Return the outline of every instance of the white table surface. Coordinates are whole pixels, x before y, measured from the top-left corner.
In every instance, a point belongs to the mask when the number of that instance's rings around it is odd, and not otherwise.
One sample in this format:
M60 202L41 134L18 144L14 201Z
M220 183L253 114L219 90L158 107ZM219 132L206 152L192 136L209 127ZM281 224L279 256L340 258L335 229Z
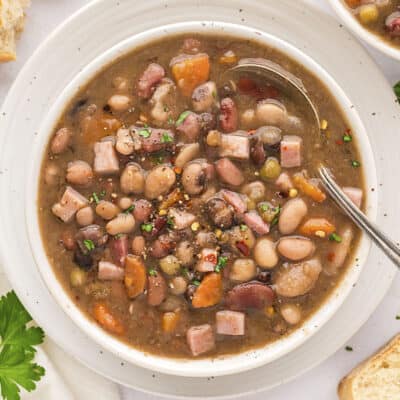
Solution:
M263 394L248 397L249 400L263 399L267 397L270 400L311 400L315 399L336 400L336 386L342 376L360 361L367 357L391 337L400 331L400 320L396 320L396 315L400 315L400 275L398 275L384 300L360 331L347 344L353 348L352 353L342 349L329 359L317 367L293 381ZM25 62L44 38L66 18L81 6L87 4L90 0L33 0L33 4L28 13L26 29L18 47L18 61L10 64L0 65L0 104L4 99L7 92ZM385 57L374 50L368 49L383 70L387 78L392 84L400 79L400 64ZM156 400L155 396L147 395L122 388L121 391L123 400ZM327 12L334 14L324 0L311 0ZM384 132L376 132L380 135L384 135ZM374 82L365 82L370 85Z

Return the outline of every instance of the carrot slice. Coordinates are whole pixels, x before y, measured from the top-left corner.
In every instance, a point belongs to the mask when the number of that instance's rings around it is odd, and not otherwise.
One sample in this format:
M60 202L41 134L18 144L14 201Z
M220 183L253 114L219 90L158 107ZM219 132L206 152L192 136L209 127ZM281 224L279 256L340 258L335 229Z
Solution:
M300 231L303 235L312 236L316 235L316 232L321 231L325 233L327 235L332 234L336 229L334 225L329 221L325 218L309 218L299 229Z
M147 280L146 268L140 257L128 255L125 262L125 276L124 281L127 291L127 293L130 298L134 298L143 293L145 289Z
M106 304L102 303L96 303L93 308L93 314L97 322L105 329L112 333L116 334L121 335L125 333L125 329L123 325L111 312Z
M202 308L209 307L213 306L221 301L222 295L222 279L221 274L215 273L211 273L206 275L198 288L193 295L192 304L194 308Z
M203 53L183 58L172 65L172 73L177 84L184 96L190 96L195 88L199 85L207 81L209 77L210 69L209 56Z
M306 195L312 199L317 202L323 202L326 198L326 196L324 192L315 185L313 184L302 175L300 174L295 174L292 179L293 181L294 186Z
M361 0L345 0L346 4L351 8L355 8L359 6L360 6L361 2Z
M163 314L162 321L162 327L163 331L167 333L171 333L175 331L180 317L179 313L173 312L167 312Z

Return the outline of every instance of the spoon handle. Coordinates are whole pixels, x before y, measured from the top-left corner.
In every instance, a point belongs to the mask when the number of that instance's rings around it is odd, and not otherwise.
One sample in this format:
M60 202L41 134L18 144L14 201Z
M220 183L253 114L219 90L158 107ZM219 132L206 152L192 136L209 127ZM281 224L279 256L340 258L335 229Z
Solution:
M340 207L354 222L357 226L369 235L369 236L383 251L394 263L398 267L400 267L400 248L378 228L374 223L370 222L354 203L348 198L334 180L328 168L321 166L319 168L319 173L324 187L332 198Z

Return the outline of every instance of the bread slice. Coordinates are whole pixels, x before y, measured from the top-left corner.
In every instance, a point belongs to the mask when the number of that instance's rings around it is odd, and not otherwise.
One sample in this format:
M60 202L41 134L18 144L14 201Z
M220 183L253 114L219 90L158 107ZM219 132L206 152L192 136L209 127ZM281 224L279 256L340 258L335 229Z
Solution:
M374 355L362 363L347 375L340 383L338 388L338 392L340 400L400 400L400 333Z
M16 40L19 33L24 29L24 20L25 16L24 11L26 7L30 5L30 0L0 0L0 62L12 61L16 59Z

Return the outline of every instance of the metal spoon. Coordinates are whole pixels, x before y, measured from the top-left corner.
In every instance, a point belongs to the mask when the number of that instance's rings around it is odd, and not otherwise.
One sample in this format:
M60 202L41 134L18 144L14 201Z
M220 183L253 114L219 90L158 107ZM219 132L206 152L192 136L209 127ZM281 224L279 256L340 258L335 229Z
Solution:
M307 93L302 81L279 65L269 60L258 58L249 58L240 60L238 64L226 72L231 73L235 73L255 75L275 86L292 98L296 98L300 99L309 111L316 131L320 133L320 123L317 110ZM323 185L331 197L338 205L354 222L360 229L364 231L391 260L400 268L400 250L398 246L379 229L376 225L369 221L366 217L343 192L332 176L331 172L325 166L321 165L318 169Z
M396 266L400 267L400 250L398 246L378 228L375 224L370 221L366 217L345 194L334 180L330 171L327 167L321 165L318 169L323 185L332 198L338 205L354 222L359 228L365 232L386 255L393 261Z
M312 120L312 123L317 133L320 133L320 122L317 110L307 93L307 91L301 80L278 64L266 59L260 58L244 58L239 61L237 65L229 69L226 73L234 74L249 75L259 77L262 81L270 83L275 87L280 89L282 93L286 94L290 99L298 99L300 103L305 105Z

